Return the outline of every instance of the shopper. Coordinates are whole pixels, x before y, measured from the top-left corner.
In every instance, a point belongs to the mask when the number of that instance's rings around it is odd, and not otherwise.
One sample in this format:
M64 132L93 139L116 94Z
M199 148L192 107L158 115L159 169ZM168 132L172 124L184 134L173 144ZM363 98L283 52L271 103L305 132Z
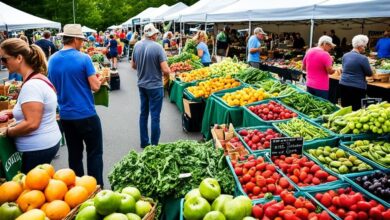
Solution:
M44 38L37 41L34 43L37 45L43 50L45 54L47 59L49 59L50 56L56 52L57 52L57 48L56 47L50 40L51 36L51 32L49 31L45 31L44 30L43 35Z
M207 44L205 43L209 40L205 31L198 31L194 38L194 39L197 43L197 54L201 59L202 64L207 67L208 66L211 64L211 59Z
M139 124L140 129L141 149L149 145L158 145L160 134L160 115L162 107L163 97L163 89L162 76L163 74L168 75L170 71L169 67L167 63L167 58L162 46L155 42L157 38L159 31L155 28L153 24L147 24L144 28L144 34L145 38L136 44L133 52L131 64L133 68L137 70L138 78L138 84L141 104ZM149 140L148 129L148 121L149 111L151 116L151 137Z
M223 30L219 33L218 34L216 38L217 42L217 54L221 56L226 56L227 49L229 46L230 40L229 36L230 32L230 28L229 26L225 26Z
M341 100L342 107L351 106L354 111L360 109L361 105L361 99L365 98L366 96L367 83L365 77L368 76L372 76L372 71L368 59L365 55L361 54L365 52L365 49L369 40L366 35L356 35L352 40L353 50L343 55L342 61L342 70L343 70L339 84L340 84Z
M88 175L94 176L99 184L103 187L103 179L102 175L103 167L103 144L101 123L95 109L93 97L91 90L98 91L104 79L97 78L95 69L89 56L79 51L85 38L79 24L68 24L64 26L64 32L60 34L63 38L64 47L50 58L48 68L49 78L57 90L61 122L64 131L68 149L68 157L69 167L75 171L78 176L84 176L83 159L84 143L85 143L87 155L87 165Z
M41 48L35 45L30 46L21 39L12 38L2 42L0 46L0 54L2 62L10 71L20 73L23 77L23 84L16 104L12 112L16 120L16 126L8 127L5 132L7 136L15 138L17 150L22 153L22 172L26 173L40 164L46 163L50 163L58 151L60 145L61 135L56 119L57 97L54 87L46 77L47 71L47 64L45 56Z
M378 58L382 59L383 58L390 58L390 30L384 32L384 37L380 39L379 40L376 45L376 49Z
M304 45L305 47L305 42L303 38L301 37L300 33L296 33L295 36L293 43L293 48L296 49L303 49Z
M332 38L328 36L323 36L319 38L317 47L312 48L308 50L303 60L303 64L302 68L307 72L307 81L306 85L307 87L307 91L312 94L323 98L328 100L329 90L329 79L328 75L334 74L333 64L333 60L329 53L335 46L332 42Z
M109 50L109 56L111 60L111 69L115 70L117 69L117 65L118 49L118 43L114 36L115 35L110 35L110 40L107 46L107 47Z
M163 37L163 41L162 41L164 49L166 50L171 48L172 44L171 46L171 41L173 37L173 33L169 31L165 33Z
M259 68L260 66L260 53L262 49L261 48L261 44L260 40L263 40L266 34L263 30L262 28L258 27L254 29L254 35L253 35L249 38L247 47L248 53L247 61L249 65L255 68Z

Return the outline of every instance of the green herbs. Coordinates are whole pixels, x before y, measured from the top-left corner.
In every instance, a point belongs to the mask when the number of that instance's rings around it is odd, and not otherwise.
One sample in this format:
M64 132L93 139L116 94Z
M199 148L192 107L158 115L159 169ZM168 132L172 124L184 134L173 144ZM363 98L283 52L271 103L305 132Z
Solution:
M269 93L275 96L287 96L297 92L298 91L289 84L285 83L281 83L280 81L276 80L269 79L255 84L256 87L262 88Z
M311 118L316 118L323 115L329 114L337 110L337 107L333 104L327 101L323 100L322 100L311 95L306 93L296 93L280 100L287 105L295 109Z
M140 190L143 195L154 198L163 198L169 196L173 196L177 198L183 197L190 190L197 187L204 178L209 177L216 178L220 183L223 192L229 194L233 193L234 187L234 179L227 166L223 151L215 149L211 142L202 143L198 143L194 141L180 141L171 143L161 144L155 147L147 147L143 152L139 153L132 151L119 162L115 165L108 178L114 190L118 190L127 186L135 186Z
M186 42L186 43L183 49L183 52L186 52L192 54L197 54L197 43L196 41L192 39L188 39Z
M241 71L237 74L235 74L235 78L240 80L245 83L252 84L254 84L262 81L268 78L270 78L270 73L265 71L264 71L251 67L248 68Z

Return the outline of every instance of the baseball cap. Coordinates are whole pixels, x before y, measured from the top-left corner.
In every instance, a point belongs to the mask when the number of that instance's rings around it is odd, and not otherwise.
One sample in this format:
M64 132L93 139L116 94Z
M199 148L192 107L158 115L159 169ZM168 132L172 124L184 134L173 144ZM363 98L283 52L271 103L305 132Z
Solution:
M258 27L254 29L254 34L256 34L260 33L264 35L266 35L266 34L263 30L262 28Z
M145 25L144 30L144 34L148 37L150 37L160 32L158 29L156 29L152 23Z
M332 47L333 47L337 46L332 42L332 38L328 36L324 35L325 36L321 36L319 39L318 44L319 46L325 43L332 45Z

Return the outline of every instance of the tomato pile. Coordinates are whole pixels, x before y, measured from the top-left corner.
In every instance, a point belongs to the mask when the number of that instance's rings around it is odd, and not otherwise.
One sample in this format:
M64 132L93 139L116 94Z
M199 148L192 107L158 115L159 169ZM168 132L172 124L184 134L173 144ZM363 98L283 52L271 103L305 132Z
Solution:
M287 157L283 155L279 157L272 158L275 164L296 184L300 187L308 186L313 185L317 185L337 180L336 176L333 176L322 170L320 166L316 164L312 161L309 161L307 157L295 154Z
M330 220L332 219L326 211L324 211L317 213L319 208L314 205L312 201L308 200L303 197L295 198L292 192L283 191L281 194L281 201L279 202L273 200L265 204L258 204L252 207L252 215L257 219L265 219L304 220L308 219L325 220Z
M264 120L268 121L269 120L282 120L291 118L299 116L296 113L286 108L282 105L274 101L270 101L269 103L265 104L261 104L254 106L249 106L248 109L258 116Z
M287 190L292 191L293 187L286 178L282 177L276 170L275 166L271 164L265 162L263 157L259 156L260 157L256 158L252 155L245 161L240 161L238 162L232 161L234 171L238 178L245 193L252 199L257 199L262 198L271 194L274 195L279 195L283 190Z
M381 220L390 219L390 209L386 209L383 205L379 204L374 200L366 200L361 193L353 191L350 187L348 188L341 188L337 190L330 190L324 193L316 193L315 198L331 211L341 218L346 220L363 219L375 219Z
M170 65L170 68L172 72L175 72L188 71L192 70L192 66L189 63L185 62L177 62L179 63L174 63Z
M268 129L264 132L262 132L256 129L252 130L248 130L244 129L239 131L239 135L241 135L248 146L253 150L261 150L270 148L270 140L275 138L279 138L283 135L277 132L276 132L272 129Z

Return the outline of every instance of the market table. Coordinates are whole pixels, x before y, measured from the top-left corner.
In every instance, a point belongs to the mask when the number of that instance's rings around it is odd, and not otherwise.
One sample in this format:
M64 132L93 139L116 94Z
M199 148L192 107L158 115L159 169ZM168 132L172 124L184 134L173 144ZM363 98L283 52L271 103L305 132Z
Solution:
M295 69L285 68L283 68L279 67L265 64L261 64L260 67L261 70L266 71L267 71L278 74L281 79L285 81L285 80L298 81L300 80L300 77L306 75L301 71Z
M173 80L171 85L169 98L171 102L176 103L176 105L181 113L185 112L184 111L183 100L183 95L185 88L192 86L196 84L195 82L190 82L188 83L182 82L178 80Z
M367 85L367 94L369 97L378 98L382 98L383 101L389 101L390 103L390 83L388 82L368 82ZM329 76L330 80L329 81L329 100L334 103L337 103L340 96L339 81L341 77L341 76L333 74Z

